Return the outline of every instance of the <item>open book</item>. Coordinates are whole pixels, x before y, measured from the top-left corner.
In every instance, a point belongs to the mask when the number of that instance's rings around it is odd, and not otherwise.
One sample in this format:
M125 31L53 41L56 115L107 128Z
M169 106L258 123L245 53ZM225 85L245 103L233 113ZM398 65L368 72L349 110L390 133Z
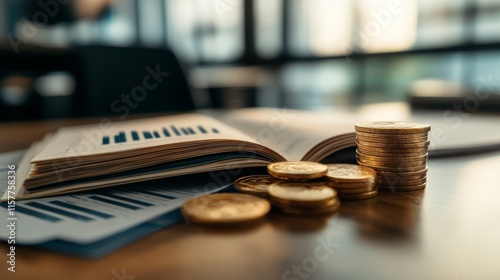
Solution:
M355 146L354 124L341 120L337 123L309 117L305 114L276 109L232 111L216 118L201 114L187 114L74 127L64 128L32 145L23 158L18 168L15 194L9 194L19 200L60 194L175 176L222 170L229 170L234 173L241 168L265 166L271 162L289 160L302 160L319 161L336 152L345 148ZM7 199L7 192L1 199Z

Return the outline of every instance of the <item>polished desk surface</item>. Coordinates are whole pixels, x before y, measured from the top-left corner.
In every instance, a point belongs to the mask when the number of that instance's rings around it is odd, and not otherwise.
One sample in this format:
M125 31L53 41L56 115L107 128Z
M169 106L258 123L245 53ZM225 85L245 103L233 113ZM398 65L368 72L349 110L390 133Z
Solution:
M159 231L100 259L92 260L48 252L17 245L16 273L8 272L4 261L0 273L0 279L129 279L317 279L500 279L500 152L479 155L429 160L427 187L424 191L396 193L385 192L373 199L351 202L343 202L339 212L331 216L307 217L293 217L272 213L264 220L249 227L224 229L198 227L182 223ZM65 125L89 123L93 120L63 121L0 124L0 151L5 151L26 148L33 140L40 139L44 133ZM0 248L3 261L8 248L4 242Z

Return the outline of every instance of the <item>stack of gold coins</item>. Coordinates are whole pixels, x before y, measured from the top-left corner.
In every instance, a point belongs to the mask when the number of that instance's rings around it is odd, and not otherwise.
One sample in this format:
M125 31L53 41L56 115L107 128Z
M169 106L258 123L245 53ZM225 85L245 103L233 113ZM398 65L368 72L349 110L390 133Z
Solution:
M336 191L323 182L278 182L271 185L268 190L269 199L273 207L275 207L282 212L290 214L306 215L330 213L338 209L340 205Z
M378 192L375 183L376 173L372 168L349 164L328 164L328 172L326 176L330 186L334 188L338 193L339 198L342 200L354 200L371 198L377 196Z
M340 203L337 197L337 192L329 186L326 182L312 181L311 180L322 178L327 174L328 170L327 166L320 163L303 161L279 162L268 164L268 173L278 180L268 186L268 196L270 201L273 206L282 212L290 214L307 215L331 213L339 208Z
M426 185L427 164L429 139L428 134L431 125L425 124L394 122L368 122L366 123L360 123L355 125L357 141L357 145L356 158L359 165L372 168L377 172L375 182L380 190L403 191L410 191L424 189Z

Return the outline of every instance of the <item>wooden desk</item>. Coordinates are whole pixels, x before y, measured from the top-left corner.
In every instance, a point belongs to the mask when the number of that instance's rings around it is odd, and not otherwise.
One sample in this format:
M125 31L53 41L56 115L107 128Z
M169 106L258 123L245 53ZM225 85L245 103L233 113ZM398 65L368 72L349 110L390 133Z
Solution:
M17 246L17 273L8 272L5 262L7 247L5 243L0 246L2 265L0 279L84 279L127 280L138 279L314 279L499 279L500 275L500 152L473 156L429 160L428 188L423 191L403 193L381 193L377 198L354 202L343 202L338 214L328 217L309 217L301 218L271 214L262 222L252 227L229 230L210 229L183 224L164 229L101 259L89 260ZM47 132L63 125L93 122L85 120L0 125L0 151L24 148ZM293 269L300 269L299 274L294 274Z

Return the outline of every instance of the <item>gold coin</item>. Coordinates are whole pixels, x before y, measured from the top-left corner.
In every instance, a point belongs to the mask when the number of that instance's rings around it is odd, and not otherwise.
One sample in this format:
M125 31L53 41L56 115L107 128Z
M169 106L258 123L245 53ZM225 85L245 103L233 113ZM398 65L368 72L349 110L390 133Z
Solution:
M389 158L404 157L413 157L426 156L428 153L427 149L424 151L414 153L404 152L405 153L399 152L390 152L392 151L386 152L376 152L372 150L367 150L362 148L358 146L356 151L361 154L369 156L385 157Z
M389 140L390 139L399 140L420 139L424 138L424 139L428 138L428 132L424 133L404 134L392 134L374 133L370 133L358 131L357 130L356 135L357 136L372 138L383 139Z
M307 180L319 178L323 177L328 171L327 166L320 163L304 161L290 161L286 162L278 162L269 164L267 168L269 174L276 178L286 180Z
M234 182L234 185L237 190L241 192L260 196L267 197L268 191L269 186L278 180L269 175L251 175L249 176L241 177Z
M411 186L387 186L383 185L379 186L379 189L385 191L395 191L393 192L400 191L414 191L421 190L426 188L426 183L423 183L423 184Z
M356 142L358 146L359 145L360 145L368 147L387 148L394 149L400 149L417 148L421 148L428 147L430 143L430 141L428 140L424 142L410 143L395 143L397 142L385 144L387 143L380 143L363 141L358 139Z
M182 212L187 221L205 224L222 224L244 222L254 220L264 216L270 211L270 205L267 200L259 197L247 194L227 193L218 193L197 197L187 201L182 207Z
M326 181L327 185L337 190L338 191L342 189L357 189L371 187L374 185L375 181L375 176L374 178L364 182L341 182L329 181L331 180Z
M420 179L426 177L427 172L427 168L419 171L401 172L391 172L381 171L377 172L377 175L376 180L381 180L392 181L397 180L406 181Z
M332 198L320 204L316 203L308 205L297 205L291 206L290 204L278 202L279 201L270 200L271 205L280 208L288 208L309 209L315 209L319 208L328 207L338 202L337 196Z
M427 161L426 159L401 161L394 160L392 161L388 160L380 161L370 160L363 157L356 156L357 161L366 164L370 166L381 167L396 167L405 166L426 165Z
M357 131L372 133L376 133L399 134L405 134L424 133L430 131L430 125L426 124L415 123L397 122L365 122L363 123L359 123L355 125L356 132Z
M326 206L318 207L291 207L287 205L277 204L276 202L272 202L272 205L277 207L278 210L284 213L296 215L318 215L330 213L336 211L340 206L340 201L336 198L334 198L330 200Z
M339 194L340 201L341 200L356 200L367 199L375 197L378 195L378 189L377 191L376 189L369 192L364 193L360 194Z
M420 185L426 183L426 175L425 177L417 179L411 180L377 180L376 183L377 185L390 186L409 186Z
M369 160L378 161L395 161L399 162L404 161L412 161L427 160L428 158L428 153L424 154L425 155L413 156L408 156L405 154L396 154L392 156L367 155L368 154L361 153L358 151L356 151L356 156Z
M372 181L376 174L374 170L370 168L364 167L358 165L348 164L327 164L328 172L326 175L326 179L336 182L361 182Z
M423 155L427 154L428 150L428 148L427 147L417 148L390 148L374 147L366 146L359 144L357 146L357 150L361 153L369 155L378 155L382 154L399 155L404 154L405 156L416 155Z
M337 192L339 196L343 194L355 194L366 193L374 190L375 186L374 184L360 188L337 188L335 189Z
M378 143L387 144L405 144L416 143L420 143L428 141L428 138L417 138L403 139L383 138L372 137L362 136L357 135L356 137L357 141L364 142Z
M362 166L373 168L376 172L382 171L391 172L403 172L420 171L428 167L425 165L416 165L392 167L380 166L375 166L371 164L367 164L358 161L358 164Z
M319 205L327 203L328 201L336 196L336 191L322 182L279 182L271 185L268 190L268 195L271 200L282 204L291 205L301 205L306 206L315 204Z

